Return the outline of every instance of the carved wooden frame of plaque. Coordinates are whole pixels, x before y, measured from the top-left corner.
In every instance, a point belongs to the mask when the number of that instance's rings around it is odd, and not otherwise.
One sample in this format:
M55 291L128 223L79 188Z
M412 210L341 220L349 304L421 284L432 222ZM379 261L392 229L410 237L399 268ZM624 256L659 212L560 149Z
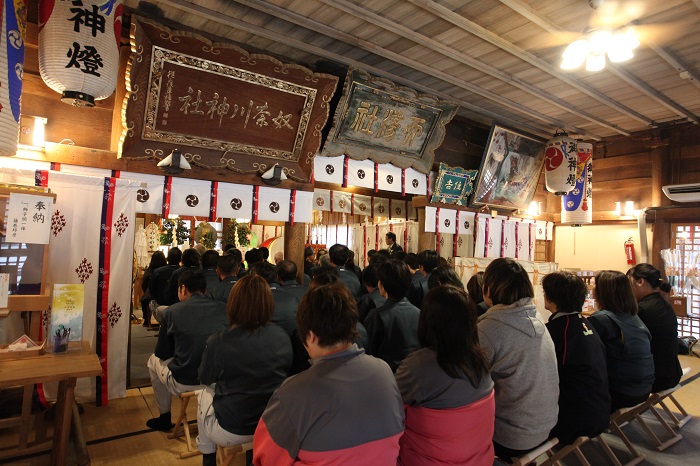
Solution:
M131 54L126 74L127 91L124 100L122 115L123 128L118 157L161 160L177 147L191 164L208 169L226 168L239 173L262 173L275 164L279 164L288 178L303 182L310 182L314 158L321 144L321 131L329 117L329 104L337 85L338 77L312 71L299 65L285 64L270 56L249 53L231 44L215 43L193 33L172 30L154 22L133 16L131 31ZM201 88L197 92L196 111L199 119L191 123L184 118L193 118L194 112L187 116L194 90L188 85L189 101L173 95L175 75L185 77L181 80L214 90L212 100L200 99ZM222 127L224 117L237 119L230 125L243 122L245 108L236 104L229 102L210 86L219 82L225 93L246 97L250 103L243 130ZM253 108L264 109L258 115L266 113L271 121L250 119ZM267 113L269 100L282 106L277 117L273 108ZM269 137L266 132L277 131L285 137ZM214 102L206 114L198 105L205 102L205 107ZM255 105L251 95L261 102L265 98L264 105Z
M411 167L420 172L427 173L431 170L435 151L443 141L445 134L445 127L457 113L457 105L426 94L421 94L410 88L399 86L388 80L373 76L362 70L350 68L346 77L343 95L334 116L333 125L321 154L328 157L344 155L357 160L369 159L378 163L390 163L401 168ZM377 103L382 99L386 103L407 110L413 107L418 112L431 116L434 122L426 132L422 146L419 151L403 150L382 142L380 137L370 142L349 138L347 128L351 111L356 110L353 106L357 94L362 93L375 96Z

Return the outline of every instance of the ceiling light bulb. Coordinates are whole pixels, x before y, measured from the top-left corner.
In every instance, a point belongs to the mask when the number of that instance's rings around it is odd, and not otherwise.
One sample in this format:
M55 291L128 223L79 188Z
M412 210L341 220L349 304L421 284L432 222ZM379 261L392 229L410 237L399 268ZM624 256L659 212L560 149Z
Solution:
M583 38L572 43L567 47L562 55L563 59L561 66L562 69L574 69L580 67L583 63L587 56L589 47L588 42Z
M598 30L593 32L592 32L589 38L589 53L595 55L601 55L605 53L609 45L611 36L611 32L608 30Z
M612 63L617 63L626 61L630 59L634 56L632 50L621 47L611 46L607 53L608 57Z
M592 72L599 71L605 68L605 55L597 55L589 54L586 60L586 71Z

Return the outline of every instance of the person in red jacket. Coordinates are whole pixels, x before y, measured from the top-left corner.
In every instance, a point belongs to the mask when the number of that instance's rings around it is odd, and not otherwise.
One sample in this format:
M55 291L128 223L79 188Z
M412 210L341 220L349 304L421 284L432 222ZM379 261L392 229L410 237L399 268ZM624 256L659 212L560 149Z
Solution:
M400 441L399 466L471 465L476 466L492 466L494 459L493 437L495 413L494 385L488 369L486 356L478 341L476 307L463 289L448 285L434 287L426 296L419 318L418 332L421 348L407 357L399 367L395 375L405 406L406 413L405 432Z
M253 446L253 464L258 466L313 465L353 465L396 466L399 449L399 441L404 429L404 416L402 399L390 368L384 361L367 355L351 341L355 338L358 315L355 302L346 286L339 282L310 290L301 301L296 315L299 334L311 358L311 368L288 378L272 396L255 431Z

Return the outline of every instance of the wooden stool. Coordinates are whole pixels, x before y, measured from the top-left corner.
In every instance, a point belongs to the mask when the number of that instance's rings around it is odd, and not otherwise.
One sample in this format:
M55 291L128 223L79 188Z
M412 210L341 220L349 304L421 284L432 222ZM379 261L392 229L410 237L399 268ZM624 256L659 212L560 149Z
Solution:
M216 457L217 461L217 466L230 466L234 460L237 455L242 454L253 449L253 442L248 442L250 443L246 443L229 447L222 447L217 445Z
M201 453L192 443L190 429L187 414L187 409L190 399L197 395L194 391L179 394L180 404L180 411L172 433L168 434L168 439L179 438L184 432L187 450L179 454L181 459L187 458L201 454ZM181 427L183 432L179 432Z
M662 451L679 441L683 438L682 435L676 433L671 427L663 418L659 412L654 406L666 398L673 395L671 394L681 386L680 385L661 392L651 394L648 400L644 404L643 408L634 417L641 425L656 446L656 451ZM650 411L655 416L670 438L664 442L661 442L641 416L642 412Z
M643 402L633 407L619 409L612 414L610 420L610 429L618 435L632 455L632 459L623 465L605 441L602 434L596 437L599 441L605 452L608 456L615 466L632 466L644 461L645 456L637 451L620 427L634 418L644 406L647 402Z
M581 451L579 447L590 440L590 437L583 436L578 438L571 444L567 445L550 455L548 459L543 462L540 466L551 466L560 465L559 461L568 455L573 452L577 457L583 466L591 466Z
M549 457L553 456L554 454L551 448L558 444L558 439L554 437L548 440L541 445L522 456L517 458L513 458L512 466L524 466L529 464L535 461L539 457L545 454Z
M651 408L654 409L657 404L664 410L670 419L671 423L678 429L682 428L692 417L685 410L675 398L673 394L676 390L680 388L680 384L668 390L658 393L658 399ZM676 414L670 410L664 401L669 399L676 407L682 417L678 418ZM688 366L683 369L683 377L685 377L691 370Z

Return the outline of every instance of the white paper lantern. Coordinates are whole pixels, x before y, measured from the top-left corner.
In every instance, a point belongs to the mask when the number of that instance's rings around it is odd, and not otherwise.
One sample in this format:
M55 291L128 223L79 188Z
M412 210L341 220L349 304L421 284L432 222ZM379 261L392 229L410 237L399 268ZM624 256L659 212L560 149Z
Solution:
M552 139L546 143L545 154L545 178L547 190L557 195L563 195L571 191L574 187L576 183L577 151L577 142L563 131L557 131Z
M1 2L0 7L0 37L4 40L0 40L0 110L0 155L7 156L14 156L17 151L20 121L20 99L22 90L24 57L24 39L26 35L26 4L23 0L13 2Z
M119 45L121 34L123 5L121 0L39 0L39 65L42 78L50 88L62 94L62 102L81 107L94 107L94 101L107 98L114 92L118 76L119 54Z
M593 148L592 144L579 142L578 147L576 184L573 190L562 197L561 219L563 224L583 225L592 223L592 152Z

